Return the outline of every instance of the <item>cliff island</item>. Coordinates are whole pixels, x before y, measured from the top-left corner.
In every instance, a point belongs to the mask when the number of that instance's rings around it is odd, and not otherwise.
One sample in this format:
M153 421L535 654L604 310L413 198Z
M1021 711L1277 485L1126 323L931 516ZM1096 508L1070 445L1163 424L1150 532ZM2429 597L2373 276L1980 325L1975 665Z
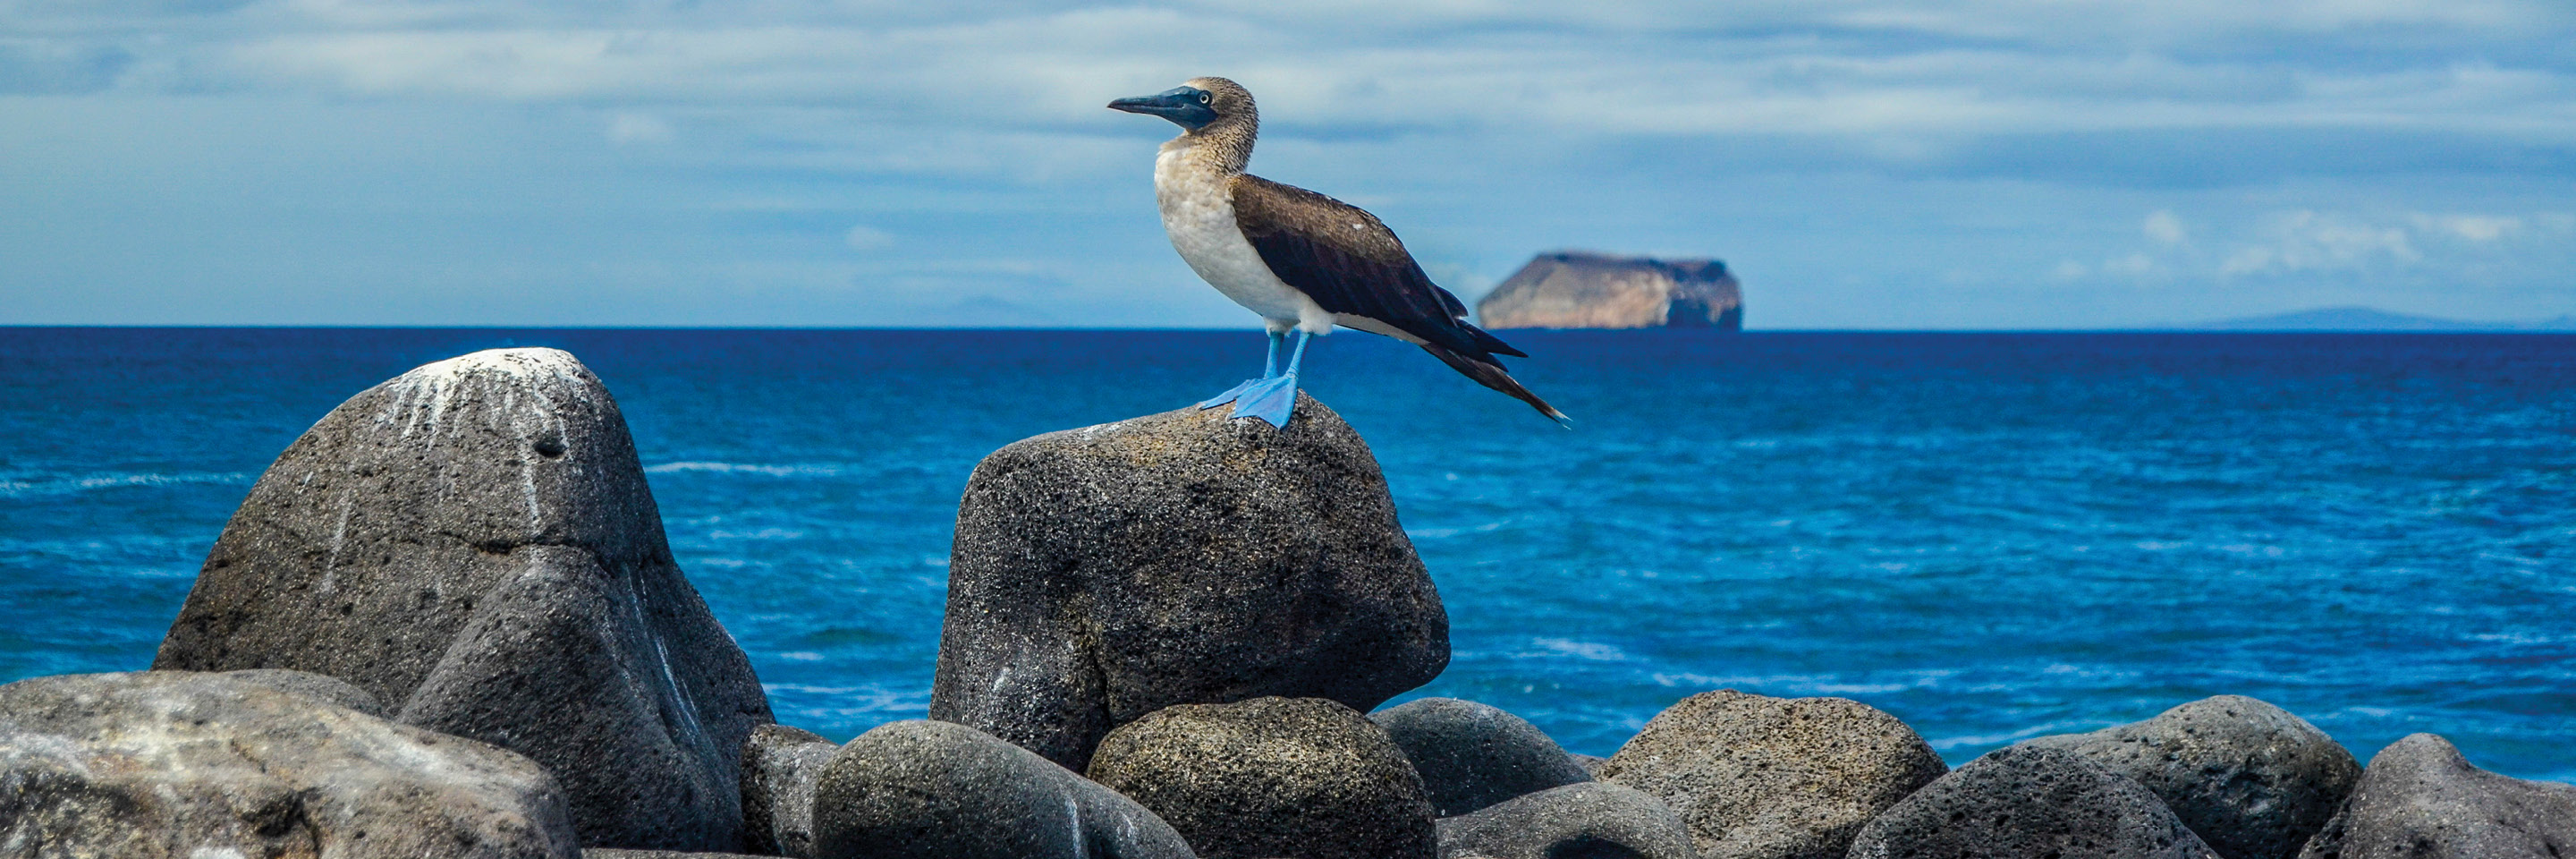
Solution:
M1721 260L1707 258L1670 260L1574 251L1540 254L1477 303L1477 319L1486 328L1628 329L1665 327L1740 330L1742 323L1741 287Z

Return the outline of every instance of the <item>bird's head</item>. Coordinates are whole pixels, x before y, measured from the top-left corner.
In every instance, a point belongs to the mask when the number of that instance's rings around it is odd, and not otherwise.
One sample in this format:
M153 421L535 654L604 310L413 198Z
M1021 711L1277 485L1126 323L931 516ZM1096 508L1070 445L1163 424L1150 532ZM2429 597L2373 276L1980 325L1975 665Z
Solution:
M1256 115L1254 101L1248 90L1230 80L1219 77L1192 78L1181 86L1153 95L1117 99L1107 105L1110 109L1162 117L1194 133L1220 121L1253 119Z

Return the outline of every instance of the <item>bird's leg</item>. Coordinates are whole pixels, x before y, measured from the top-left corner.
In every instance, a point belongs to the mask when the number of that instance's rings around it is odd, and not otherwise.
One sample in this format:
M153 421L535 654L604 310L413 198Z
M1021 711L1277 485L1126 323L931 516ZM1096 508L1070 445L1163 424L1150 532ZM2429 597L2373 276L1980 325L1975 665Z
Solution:
M1300 329L1295 350L1285 373L1259 381L1239 394L1230 418L1258 418L1283 429L1291 418L1297 394L1297 377L1303 354L1312 335Z
M1284 338L1284 331L1273 330L1268 333L1269 346L1265 362L1265 369L1261 379L1247 380L1214 397L1197 403L1195 407L1199 409L1206 409L1234 402L1248 390L1261 381L1277 377L1277 354L1281 342Z
M1312 335L1301 330L1286 374L1292 377L1296 375L1304 352ZM1274 337L1274 360L1275 356L1276 341Z

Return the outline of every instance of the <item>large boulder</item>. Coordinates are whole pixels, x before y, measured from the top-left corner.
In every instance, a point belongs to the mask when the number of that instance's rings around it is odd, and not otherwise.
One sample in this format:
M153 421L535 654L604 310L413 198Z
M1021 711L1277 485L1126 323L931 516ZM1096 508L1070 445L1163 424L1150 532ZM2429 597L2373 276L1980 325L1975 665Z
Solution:
M525 754L557 775L585 844L725 851L741 847L736 755L748 730L772 718L750 664L674 563L625 423L602 383L569 354L547 348L482 351L419 368L350 398L295 441L257 482L217 542L154 663L156 668L211 671L279 667L338 677L370 692L408 724L482 740Z
M2576 785L2517 779L2475 768L2452 744L2435 734L2419 733L2402 738L2375 755L2341 810L2297 856L2303 859L2556 859L2576 855Z
M904 721L878 726L843 746L826 765L814 789L814 857L830 859L1193 859L1191 847L1174 829L1138 803L1025 750L968 727L935 721Z
M1699 859L1686 823L1664 803L1639 791L1607 783L1579 783L1528 794L1468 814L1438 820L1439 847L1442 858L1485 857L1492 859Z
M1360 713L1329 699L1264 697L1235 703L1172 706L1120 727L1102 742L1087 775L1161 815L1207 859L1430 859L1437 850L1437 830L1420 779L1400 749Z
M1331 410L1301 394L1294 419L1282 430L1257 421L1229 421L1225 409L1186 409L1026 439L993 452L975 469L961 502L950 569L950 587L929 717L976 727L1080 771L1109 730L1167 706L1273 696L1330 698L1363 712L1436 676L1448 661L1447 619L1428 575L1403 532L1378 465L1358 435Z
M1439 816L1446 817L1469 813L1525 794L1593 780L1592 776L1544 732L1513 714L1485 704L1449 698L1423 698L1371 714L1369 718L1380 726L1413 763Z
M0 686L0 853L13 856L203 859L210 857L344 857L348 859L574 859L579 850L562 791L543 769L521 756L485 744L422 730L231 676L186 672L45 676Z
M1919 735L1892 715L1844 698L1775 698L1721 690L1690 696L1657 715L1599 771L1600 780L1637 789L1664 801L1688 822L1698 848L1709 857L1757 859L1818 859L1841 856L1862 824L1946 771L1946 766Z
M228 677L254 683L382 718L391 716L373 694L345 681L330 676L286 669L247 669L223 673Z
M745 820L745 848L753 853L809 859L813 856L812 807L816 780L841 747L813 733L775 724L757 726L747 738L742 752L741 799Z
M2217 859L2216 854L2144 786L2083 755L2061 749L2021 745L1991 752L1925 786L1860 828L1847 854L1852 859L1953 859L1957 857L2055 857L2059 859Z
M2084 734L2041 737L2023 743L2077 752L2118 771L2153 791L2179 818L2225 859L2280 859L2297 851L2330 820L2360 775L2360 767L2349 752L2311 724L2282 709L2253 698L2229 695L2188 702L2147 720Z

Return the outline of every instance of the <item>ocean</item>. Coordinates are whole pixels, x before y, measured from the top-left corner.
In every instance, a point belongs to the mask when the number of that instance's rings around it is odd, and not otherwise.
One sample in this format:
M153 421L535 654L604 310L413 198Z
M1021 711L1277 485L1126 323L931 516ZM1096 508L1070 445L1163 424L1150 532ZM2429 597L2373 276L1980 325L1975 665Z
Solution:
M1574 751L1605 755L1671 702L1708 689L1853 698L1902 717L1954 765L2021 738L2127 723L2209 694L2251 694L2304 716L2362 757L2418 730L2448 736L2478 765L2518 777L2576 781L2576 416L2576 336L2543 334L1513 332L1516 376L1575 418L1569 431L1396 342L1349 331L1314 344L1305 386L1362 433L1383 465L1404 523L1449 608L1454 656L1446 673L1414 694L1477 699L1525 716ZM481 348L542 345L572 350L604 379L626 413L680 563L757 667L781 721L838 739L924 713L937 649L954 506L977 459L1017 438L1181 407L1256 372L1264 340L1248 331L604 330L0 328L0 678L146 668L210 546L254 479L293 438L344 398L416 365Z

